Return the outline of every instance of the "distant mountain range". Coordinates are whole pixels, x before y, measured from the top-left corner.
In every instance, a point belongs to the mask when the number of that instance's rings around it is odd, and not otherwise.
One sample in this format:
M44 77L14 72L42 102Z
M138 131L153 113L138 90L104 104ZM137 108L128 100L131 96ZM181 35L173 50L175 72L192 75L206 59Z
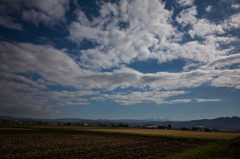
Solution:
M210 129L216 129L222 131L240 131L240 117L232 116L234 117L222 117L214 119L203 119L199 120L181 121L165 121L168 119L160 118L154 118L143 120L124 119L118 120L112 120L104 119L94 120L75 118L71 118L51 119L42 119L22 118L6 116L0 116L0 121L6 120L10 121L29 122L37 122L39 121L47 123L59 123L57 122L64 123L82 123L90 125L104 125L109 126L113 124L118 124L122 123L123 124L127 124L130 126L134 126L155 125L166 125L171 124L173 128L181 128L185 127L187 128L191 128L195 126L203 126Z
M174 127L178 128L182 127L186 127L190 128L194 126L203 126L207 128L220 130L223 131L240 131L240 117L232 116L234 117L222 117L214 119L209 119L195 120L187 121L171 122L171 125Z
M145 119L148 121L180 121L180 119L176 119L175 117L175 119L171 118L167 118L162 116L156 116L151 118Z

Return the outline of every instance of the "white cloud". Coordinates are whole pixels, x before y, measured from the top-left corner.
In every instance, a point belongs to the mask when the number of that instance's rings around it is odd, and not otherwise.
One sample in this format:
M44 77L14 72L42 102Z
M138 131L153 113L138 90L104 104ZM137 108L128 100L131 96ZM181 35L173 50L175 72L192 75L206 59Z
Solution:
M205 102L218 102L222 100L220 99L206 99L196 98L196 101L200 103Z
M168 59L177 58L169 55L167 57L159 55L162 53L161 49L166 49L158 47L165 44L166 39L171 38L172 42L180 37L179 34L174 34L176 30L171 24L172 11L164 10L164 4L156 0L154 0L150 3L147 1L134 1L126 5L125 2L120 2L121 6L106 4L102 5L100 10L105 10L100 12L100 16L95 18L90 22L82 11L79 11L78 15L79 17L77 21L71 23L69 27L70 39L78 43L85 39L89 40L94 43L99 44L98 47L87 50L81 50L82 55L79 57L82 62L82 67L89 69L105 69L118 66L123 63L127 64L131 63L134 59L141 60L145 60L150 57L157 58L162 62ZM118 23L123 23L128 24L126 28L121 28ZM150 52L149 47L153 47L154 51ZM121 10L118 13L117 10Z
M215 45L217 47L221 46L221 44L227 45L225 44L232 44L230 43L235 42L239 40L235 37L225 36L221 36L211 35L207 34L209 35L204 36L204 40L205 38L204 44Z
M14 115L19 117L20 116L27 118L25 117L29 117L36 116L34 117L45 115L54 115L60 113L59 111L43 107L27 105L25 103L21 103L21 106L18 106L19 103L11 104L13 103L8 103L6 104L0 104L0 114L3 115L12 116Z
M208 68L219 68L227 66L230 66L234 64L239 64L240 62L240 53L236 54L235 54L227 56L222 56L218 59L212 62L207 65Z
M15 18L17 17L17 13L19 12L21 4L20 0L19 1L13 0L12 1L2 0L0 3L0 26L5 27L11 29L19 30L23 30L23 28L22 24L18 22ZM15 14L14 15L14 16L11 15ZM14 5L15 4L17 5Z
M201 37L205 38L203 37L210 34L217 34L215 33L221 34L225 33L223 25L219 24L215 24L204 18L199 19L195 16L197 16L197 10L196 6L192 6L192 7L181 11L178 16L177 15L176 21L184 27L187 25L190 25L190 28L188 32L191 37L194 38L198 33Z
M200 63L197 63L189 62L183 67L183 71L186 72L190 72L188 71L193 70L197 68L202 65L204 64Z
M0 26L2 26L10 29L23 30L23 26L19 23L14 22L14 21L11 17L3 16L0 15Z
M46 0L37 0L39 1L34 1L26 2L28 7L30 7L28 9L23 11L22 14L22 18L27 21L33 22L36 25L40 24L38 23L43 23L49 26L55 25L57 23L66 21L65 20L65 14L67 10L69 7L69 0L50 0L52 1Z
M189 24L195 24L197 21L196 14L197 16L197 10L196 6L192 6L191 8L188 8L181 11L176 18L176 21L180 24L184 26L185 26Z
M189 6L193 5L194 0L177 0L176 2L182 6Z
M211 12L212 8L212 6L210 5L204 10L207 12Z
M240 69L228 70L227 69L220 72L222 73L218 76L218 77L211 81L210 85L216 87L236 87L234 88L239 89L240 83Z
M237 10L238 9L240 8L240 4L235 3L237 4L232 4L231 6L232 8Z
M89 103L85 102L87 103L79 102L66 102L64 103L60 103L56 104L57 107L66 106L79 106L84 105L84 106L92 104L90 103Z
M152 90L150 91L135 91L128 93L120 93L114 94L109 96L109 98L113 100L117 103L121 105L133 105L137 103L146 103L152 102L158 104L167 104L165 103L171 104L180 103L186 101L184 102L188 101L184 99L179 100L165 101L168 97L171 97L189 93L190 92L182 91L158 91Z
M222 34L226 32L223 30L223 26L221 25L217 25L210 22L209 20L205 19L199 19L201 20L197 20L197 22L193 24L192 28L189 32L189 34L193 37L197 34L195 33L200 33L198 34L204 38L204 36L211 34Z
M143 102L141 101L135 101L121 100L115 100L114 102L118 103L116 104L125 105L133 105L138 104Z
M78 78L82 75L86 73L86 71L81 70L74 60L65 53L50 46L44 46L27 43L23 43L13 44L4 42L0 42L0 68L1 82L0 80L1 89L0 96L1 100L0 109L6 114L11 114L11 110L13 109L19 112L18 115L37 114L54 114L60 112L54 109L54 107L67 106L71 105L74 106L89 105L89 101L82 96L96 95L99 92L93 92L89 90L84 91L84 90L72 92L65 91L59 92L46 90L50 86L61 86L78 87L81 83ZM33 79L36 75L37 79ZM27 111L23 111L26 107ZM14 116L16 112L12 112Z
M234 55L226 56L223 58L219 58L209 65L203 66L199 69L194 70L187 72L172 73L166 72L160 72L149 74L144 74L135 70L125 67L121 67L111 72L94 72L83 69L81 69L77 63L65 53L50 46L43 46L24 43L14 44L3 42L0 45L0 71L11 73L24 73L26 72L39 74L43 80L34 82L30 80L28 81L23 77L10 75L12 76L7 78L17 78L23 82L34 86L38 88L41 87L43 88L50 84L74 87L80 89L90 89L95 88L113 90L117 88L122 88L122 89L130 87L143 88L148 87L159 90L163 89L170 90L182 88L190 88L197 87L209 82L214 81L213 86L221 86L220 82L216 83L217 79L231 73L230 71L213 69L210 67L222 67L230 63L233 64L237 63L238 54ZM229 84L235 87L237 84L234 78L228 81ZM239 70L234 70L235 75L239 74ZM236 81L238 78L236 75ZM226 84L228 82L224 80Z
M55 25L66 21L65 16L66 13L69 8L69 0L50 0L52 1L46 0L13 0L9 1L3 0L3 1L0 5L0 25L12 29L23 30L23 28L21 24L17 22L14 21L18 20L19 22L20 16L23 20L34 23L36 26L40 23L42 23L49 27L50 26L55 26Z
M76 21L72 22L69 27L70 34L69 39L81 45L82 39L86 39L98 45L97 46L87 50L79 50L81 53L79 57L81 67L89 70L98 71L111 68L118 68L124 64L129 64L135 61L144 61L148 59L157 59L158 63L162 63L181 58L190 60L205 64L209 63L224 55L228 54L233 48L218 49L225 44L230 44L237 40L234 36L224 37L220 36L226 33L227 24L231 22L226 20L225 24L215 24L204 18L198 19L196 5L185 9L176 17L176 21L184 27L189 25L189 29L185 32L179 32L177 28L172 25L172 20L173 10L166 10L163 3L154 0L149 3L146 1L134 1L130 3L121 1L119 6L108 3L100 6L100 15L89 20L84 13L80 9L78 12ZM186 34L190 35L193 39L182 44L180 42ZM203 41L198 41L195 34L199 34L199 38L203 38ZM120 27L118 23L125 23L126 27Z
M81 70L75 61L64 52L56 49L51 46L44 46L27 43L11 44L12 43L0 42L0 52L1 50L0 59L1 63L0 64L0 70L7 72L19 72L26 73L24 72L36 73L40 75L49 81L52 81L59 84L64 85L67 83L73 83L77 82L72 80L78 77L86 72Z
M168 104L172 104L183 103L188 103L192 101L191 99L178 99L169 101L168 100Z
M25 84L27 84L34 88L37 88L42 89L46 88L46 85L42 84L30 79L20 75L16 75L11 73L2 73L0 72L1 77L4 79L6 79L10 81L13 80L18 80Z
M1 78L0 83L1 87L0 94L0 99L1 101L0 106L0 110L1 114L8 115L17 115L19 116L24 115L26 116L30 114L33 115L51 115L59 113L59 111L50 108L46 97L42 97L41 99L38 93L38 89L32 87L26 84L22 83L17 83L17 82L2 80Z
M8 96L15 95L14 100L19 105L31 109L31 111L38 110L48 113L57 113L54 108L60 106L65 106L69 105L73 106L88 105L90 100L111 100L121 105L133 105L139 103L150 102L158 104L166 104L187 103L193 101L190 99L178 99L168 100L169 97L173 97L191 92L178 89L182 89L198 87L204 84L215 87L232 87L238 89L240 88L240 69L229 70L230 66L238 64L240 59L239 53L230 54L230 51L234 50L234 46L228 47L226 46L238 41L238 37L227 34L227 36L222 36L228 31L239 27L239 15L235 14L221 23L216 24L204 18L197 18L197 8L193 5L193 1L177 1L183 6L192 6L181 11L176 20L184 29L187 25L189 29L185 32L179 32L177 28L172 24L172 16L174 11L165 9L164 3L154 0L150 3L146 0L140 1L136 0L130 2L121 0L118 5L114 3L104 3L100 7L99 16L88 19L84 12L79 9L76 13L77 18L68 26L69 32L68 40L80 45L84 39L98 45L94 47L86 50L79 50L79 57L73 58L68 55L65 49L61 50L57 49L50 45L43 45L28 43L18 43L0 42L0 65L1 85L4 85L1 91L2 95ZM36 24L43 23L47 25L62 21L68 8L68 1L38 1L34 3L25 4L27 9L22 14L23 18ZM184 72L171 73L167 72L143 73L125 66L134 61L144 61L149 58L158 60L158 64L176 59L181 59L189 61L183 69ZM45 91L48 87L53 85L77 89L77 91ZM16 108L13 103L6 106L12 99L8 97L1 105L6 113L8 108ZM8 19L10 26L14 29L22 29L13 19ZM121 91L127 88L137 88L141 91L131 91L123 93L115 92L118 87ZM182 42L183 37L187 34L194 38L189 41ZM37 74L40 78L34 79L23 74ZM199 33L201 40L194 39L195 33ZM196 99L197 102L203 102L204 99ZM112 92L108 94L103 92L107 90ZM110 69L111 71L107 72L103 69ZM2 17L6 19L7 15L3 15ZM94 89L99 89L99 91L91 91ZM27 96L30 91L32 96ZM126 25L124 28L119 24ZM20 90L27 92L16 92ZM0 16L0 24L1 26L1 14ZM50 101L55 101L52 105ZM220 48L224 45L224 49Z
M146 103L153 102L159 105L164 104L173 104L184 103L188 103L192 101L191 99L181 99L171 100L169 101L164 99L168 97L166 97L161 97L161 95L157 97L157 96L152 94L148 92L143 92L142 94L139 92L134 92L131 94L125 95L113 95L112 97L117 99L113 101L116 103L122 105L133 105L141 103ZM136 96L137 97L135 100L134 96L135 95L132 95L135 94L137 93L140 95ZM172 96L177 96L177 94L175 95L171 95L167 96L169 97ZM164 94L166 92L160 92L159 94L163 93ZM147 97L143 96L145 95L148 94L148 96ZM141 98L138 97L140 97L141 95Z
M48 115L52 115L60 112L54 108L56 107L65 106L82 106L90 104L85 96L97 95L99 92L85 91L71 91L73 92L65 91L48 91L44 89L34 86L37 84L32 85L32 80L30 86L29 83L17 82L13 81L20 79L20 77L26 80L25 77L21 76L11 75L11 78L18 77L14 79L8 80L9 77L3 76L0 82L1 86L0 95L0 101L1 99L0 107L1 113L12 115L17 115L19 116L32 114L37 115L41 115L43 114ZM30 81L28 78L27 81Z
M224 21L224 25L223 23L225 29L229 30L233 28L235 29L239 29L240 27L240 13L236 13L238 14L234 14L229 17L229 18Z

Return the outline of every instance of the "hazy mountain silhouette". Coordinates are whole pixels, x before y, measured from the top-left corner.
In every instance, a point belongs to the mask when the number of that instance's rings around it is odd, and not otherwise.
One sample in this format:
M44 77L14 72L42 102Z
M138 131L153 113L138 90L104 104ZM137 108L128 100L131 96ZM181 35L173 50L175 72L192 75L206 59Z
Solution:
M50 119L40 119L26 118L22 118L7 116L0 116L0 121L7 120L12 121L31 122L35 122L39 121L51 123L64 122L69 122L73 123L78 122L89 124L99 124L109 126L112 124L117 124L122 123L127 124L130 126L134 126L155 125L166 125L171 124L173 128L180 128L184 127L191 128L195 126L203 126L207 128L220 130L223 131L240 131L240 117L232 116L234 117L222 117L214 119L203 119L199 120L181 121L165 121L168 119L156 118L152 118L144 120L123 119L117 120L100 119L96 120L87 119L75 118L70 118Z

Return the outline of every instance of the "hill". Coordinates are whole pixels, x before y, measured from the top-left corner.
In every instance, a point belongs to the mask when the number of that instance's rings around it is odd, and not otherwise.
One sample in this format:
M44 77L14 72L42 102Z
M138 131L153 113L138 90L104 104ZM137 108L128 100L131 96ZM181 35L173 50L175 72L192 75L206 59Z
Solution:
M126 124L129 126L139 126L141 127L147 125L163 125L167 126L169 123L174 128L181 128L185 127L187 128L191 128L195 126L203 126L210 129L214 129L222 131L239 131L240 129L240 117L232 116L234 117L222 117L214 119L203 119L199 120L181 121L176 121L152 120L146 119L148 120L131 120L133 119L113 120L102 119L94 120L89 119L71 118L51 119L39 119L25 118L21 118L6 116L0 116L0 121L3 122L11 122L11 121L15 122L36 123L40 121L46 123L72 123L70 124L78 123L90 125L103 125L108 126L122 124Z

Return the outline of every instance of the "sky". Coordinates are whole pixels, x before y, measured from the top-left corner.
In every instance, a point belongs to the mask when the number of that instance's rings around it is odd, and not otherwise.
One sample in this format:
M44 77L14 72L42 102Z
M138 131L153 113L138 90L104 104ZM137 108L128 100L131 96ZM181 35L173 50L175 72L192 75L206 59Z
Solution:
M187 120L233 116L240 116L240 0L234 0L101 0L0 0L0 115L8 116L38 118L72 118L95 119L146 119Z

